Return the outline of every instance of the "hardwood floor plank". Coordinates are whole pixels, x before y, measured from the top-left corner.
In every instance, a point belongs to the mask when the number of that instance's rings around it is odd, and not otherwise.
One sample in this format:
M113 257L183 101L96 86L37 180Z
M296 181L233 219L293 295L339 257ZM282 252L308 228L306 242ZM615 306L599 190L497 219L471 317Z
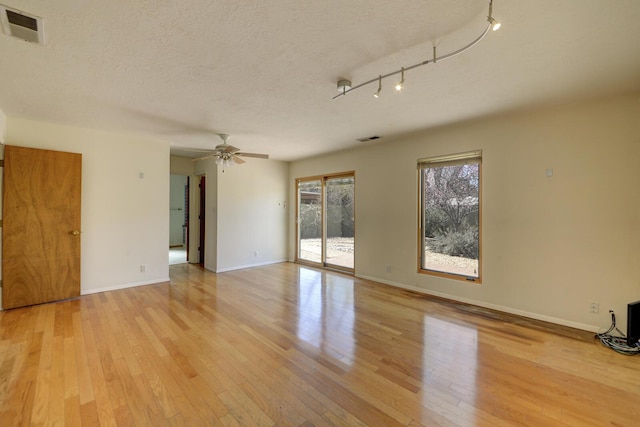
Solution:
M270 365L260 360L246 363L246 369L252 373L256 379L252 381L252 384L258 384L262 382L268 387L281 404L287 404L306 417L308 421L317 426L331 425L323 419L324 414L329 410L322 403L315 399L300 388L282 376L277 370L273 370Z
M146 393L140 377L133 378L124 357L113 360L115 373L117 373L123 394L126 398L126 405L128 408L128 412L135 425L154 425L150 417L158 414L159 412L155 407L155 401Z
M277 426L296 426L303 423L307 420L287 403L286 401L278 399L272 390L259 381L245 382L239 385L243 394L253 401L256 406Z
M185 421L185 425L190 426L213 426L217 425L218 421L214 416L203 418L199 416L197 411L186 396L180 395L175 398L175 402L180 414Z
M227 414L227 415L220 419L221 423L226 427L244 427L243 423L242 425L238 420L236 420L232 414Z
M59 425L64 423L65 416L64 407L65 388L64 353L64 330L60 335L54 335L52 353L53 355L52 360L51 377L48 401L48 406L47 425ZM70 377L70 382L74 379Z
M95 401L96 410L100 425L113 426L117 425L114 410L116 406L112 406L106 384L106 381L103 372L98 351L96 347L94 333L91 320L96 314L94 300L94 294L85 299L87 299L91 308L84 312L81 319L83 326L82 331L86 349L87 361L87 368L90 374L93 391L94 399L85 405Z
M80 409L81 426L85 427L88 426L100 426L100 423L96 403L95 401L91 401L87 403L81 404Z
M64 398L67 399L77 397L79 396L79 389L77 371L76 351L75 338L72 336L63 339L63 353L62 362L64 366L63 373L62 372L64 387ZM73 334L73 331L72 323L68 325Z
M346 275L287 263L217 274L192 265L170 266L171 282L84 296L74 300L0 312L0 426L57 424L92 426L140 425L307 426L568 426L635 425L640 417L640 359L618 355L592 339L592 334L405 291Z
M159 339L155 334L145 319L141 316L136 316L136 321L148 340L151 344L159 356L167 356L168 352Z
M191 379L194 387L194 391L203 397L203 399L213 412L216 418L220 419L229 413L228 409L218 397L217 394L211 386L212 383L203 379L203 378L199 376Z
M238 401L235 396L228 391L218 394L219 398L227 408L229 410L229 414L222 418L228 420L230 416L238 425L251 427L258 426L269 426L274 424L267 419L265 423L258 423L265 420L261 420L257 421L251 416L250 412L246 410L241 401Z
M47 304L42 307L46 312L46 317L42 340L42 346L40 352L40 359L37 364L37 375L35 381L35 389L34 404L32 409L31 420L33 424L44 424L47 420L49 401L49 396L51 381L51 371L53 344L53 334L55 323L55 306Z
M15 384L11 393L13 398L4 401L0 413L0 419L5 423L12 426L25 425L32 425L32 409L34 404L35 390L35 386L33 381L22 381ZM5 395L4 392L0 397Z
M60 425L79 426L83 425L82 422L81 409L78 395L74 396L65 398L64 401L64 416Z

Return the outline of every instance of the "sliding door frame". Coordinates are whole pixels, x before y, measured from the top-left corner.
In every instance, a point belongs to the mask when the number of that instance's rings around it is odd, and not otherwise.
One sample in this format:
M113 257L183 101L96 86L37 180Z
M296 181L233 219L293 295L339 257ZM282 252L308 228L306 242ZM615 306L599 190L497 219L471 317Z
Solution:
M296 184L295 189L296 196L295 231L295 262L316 267L322 267L347 272L353 274L355 271L355 234L356 224L355 217L356 213L355 198L355 171L349 171L337 173L298 178L295 179ZM353 182L354 206L353 210L354 220L354 254L353 267L351 268L329 263L327 263L327 238L326 234L327 230L327 193L326 184L328 180L337 178L353 178ZM299 184L303 182L308 182L310 181L320 181L321 191L321 262L316 262L300 258L300 197Z

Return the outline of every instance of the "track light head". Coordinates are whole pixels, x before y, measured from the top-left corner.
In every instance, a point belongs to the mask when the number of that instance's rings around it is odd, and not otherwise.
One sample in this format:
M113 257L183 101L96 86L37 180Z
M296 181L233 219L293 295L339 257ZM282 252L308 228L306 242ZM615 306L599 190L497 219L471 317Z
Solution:
M487 19L491 27L492 31L496 31L501 28L501 23L494 18L492 14L492 8L493 0L490 0L489 7L489 13Z
M404 66L401 70L401 80L395 87L396 91L400 91L403 89L404 81L405 81L404 76Z
M501 27L501 23L493 18L491 17L489 17L488 22L490 23L492 30L492 31L496 31L500 29Z
M382 77L380 74L378 81L379 81L379 85L377 90L374 94L373 96L378 99L381 91L381 83Z

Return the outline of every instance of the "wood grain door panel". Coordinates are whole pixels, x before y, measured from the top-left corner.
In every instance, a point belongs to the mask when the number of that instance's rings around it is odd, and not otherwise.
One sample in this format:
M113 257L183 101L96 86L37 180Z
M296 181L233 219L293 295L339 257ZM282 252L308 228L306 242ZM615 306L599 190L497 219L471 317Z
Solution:
M80 275L81 173L82 155L78 154L5 145L5 165L4 169L2 266L3 270L3 308L12 308L71 298L80 295Z

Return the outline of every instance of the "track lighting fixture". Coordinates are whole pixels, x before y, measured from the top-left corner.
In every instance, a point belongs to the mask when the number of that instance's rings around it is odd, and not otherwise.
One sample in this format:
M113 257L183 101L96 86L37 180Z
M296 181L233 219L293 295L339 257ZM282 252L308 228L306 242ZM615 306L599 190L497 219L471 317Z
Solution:
M333 99L343 96L357 89L375 82L379 82L378 89L374 94L374 97L378 98L380 94L382 86L381 85L382 79L400 74L402 75L399 83L395 87L397 91L402 91L405 80L404 76L405 72L421 66L451 58L460 54L471 48L483 39L490 29L496 31L501 27L501 23L494 18L492 8L493 4L493 0L489 0L489 7L487 19L488 25L480 35L463 47L452 52L438 56L436 54L436 47L433 48L433 58L429 59L423 61L407 67L403 67L399 69L386 74L380 75L376 78L371 79L357 85L353 86L350 80L340 78L337 83L338 93Z
M377 98L379 97L382 87L381 85L382 77L383 76L379 76L378 82L379 80L379 85L377 90L374 94L374 97Z

